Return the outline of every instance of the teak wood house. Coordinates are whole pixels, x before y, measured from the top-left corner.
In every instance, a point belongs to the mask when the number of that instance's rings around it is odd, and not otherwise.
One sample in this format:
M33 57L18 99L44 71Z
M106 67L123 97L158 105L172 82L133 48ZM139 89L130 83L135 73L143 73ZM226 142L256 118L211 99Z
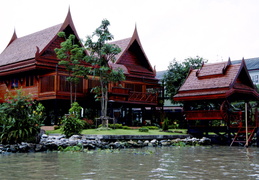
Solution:
M250 101L258 101L259 96L251 79L247 70L244 59L240 64L232 64L230 60L226 62L210 64L205 64L199 69L194 69L190 70L189 74L184 83L180 88L174 98L175 101L182 101L184 104L184 114L189 126L189 133L204 135L204 133L213 132L218 134L223 138L225 135L221 133L227 133L230 141L232 141L231 145L236 142L240 143L244 142L241 136L244 132L245 124L245 111L248 115L248 123L249 143L251 143L255 133L257 132L258 126L258 117L257 108L252 110L250 106L245 110L244 105ZM233 102L239 102L239 107L235 109ZM230 135L234 133L234 137Z
M15 92L15 89L20 88L26 93L31 93L35 99L43 103L48 112L49 116L59 117L67 113L70 105L70 95L69 84L66 79L68 75L64 68L58 65L59 59L57 59L54 49L60 47L60 43L65 40L57 36L57 32L64 31L67 35L71 34L75 35L78 43L81 44L69 11L65 20L63 23L34 33L20 38L14 33L8 45L0 55L0 95L2 103L7 91ZM154 107L158 106L158 99L160 87L158 83L158 79L155 78L156 72L151 66L147 57L142 47L136 28L131 38L120 40L112 43L117 45L122 49L121 53L117 55L115 63L110 62L110 66L114 68L119 67L123 69L126 79L125 81L121 82L121 86L114 84L109 84L109 98L111 103L109 106L116 109L118 113L116 114L117 118L123 119L130 125L133 116L125 117L129 112L132 113L132 108L137 108ZM77 88L77 99L82 107L95 109L99 108L98 102L95 101L92 93L90 93L91 88L97 85L98 81L91 78L87 80L82 78ZM49 119L46 124L50 123Z

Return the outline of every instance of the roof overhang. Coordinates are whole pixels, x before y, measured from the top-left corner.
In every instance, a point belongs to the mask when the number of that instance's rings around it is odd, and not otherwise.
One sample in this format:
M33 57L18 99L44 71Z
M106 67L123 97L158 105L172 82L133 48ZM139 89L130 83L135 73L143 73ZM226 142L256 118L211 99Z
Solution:
M174 101L194 101L207 100L224 99L228 99L226 98L237 100L251 101L255 101L259 100L259 94L254 90L253 89L247 90L231 88L232 89L227 89L215 90L211 89L200 91L196 91L188 92L190 91L185 92L181 92L176 95L173 97Z

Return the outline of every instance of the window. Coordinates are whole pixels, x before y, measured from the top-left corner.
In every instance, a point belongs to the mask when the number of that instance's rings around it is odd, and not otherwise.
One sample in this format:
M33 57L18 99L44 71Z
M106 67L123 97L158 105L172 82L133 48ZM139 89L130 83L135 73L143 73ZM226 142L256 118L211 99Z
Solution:
M253 77L252 75L252 79L253 83L257 84L258 82L258 75L254 75Z
M69 92L70 92L70 83L67 79L67 76L60 76L60 91Z
M25 80L26 82L25 81L26 85L25 83L26 87L31 86L35 85L34 84L34 76L26 76Z
M11 80L11 89L18 88L18 78L14 78L12 79Z
M90 79L88 80L89 84L89 89L91 89L95 87L100 86L100 81L99 80L91 79Z
M125 88L127 88L131 90L132 91L138 92L142 92L142 85L140 84L125 84Z
M54 91L54 76L44 76L46 77L42 77L41 82L41 92L47 92Z
M66 92L70 92L70 82L67 80L68 76L62 76L61 74L60 79L60 91ZM75 83L73 81L72 83L72 91L74 92L76 86L76 92L78 92L82 93L83 91L83 78L79 78L78 82L75 87Z
M83 78L79 78L79 81L76 86L76 92L83 93Z

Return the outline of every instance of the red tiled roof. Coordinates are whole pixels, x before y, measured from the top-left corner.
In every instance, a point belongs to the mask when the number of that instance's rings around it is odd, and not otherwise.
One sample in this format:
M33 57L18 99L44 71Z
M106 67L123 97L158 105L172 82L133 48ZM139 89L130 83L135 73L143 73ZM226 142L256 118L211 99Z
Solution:
M15 32L10 42L3 52L0 55L0 66L2 66L26 60L35 58L35 54L37 51L37 47L39 51L39 53L50 44L59 31L63 31L69 24L78 39L79 39L73 23L70 11L70 9L64 22L61 24L56 25L48 28L20 38L17 38Z
M234 65L224 62L220 63L210 64L204 64L200 70L192 70L184 83L180 88L178 92L174 97L175 100L202 100L203 98L207 99L226 98L228 95L233 94L233 90L237 92L239 88L242 89L242 94L245 90L247 93L256 94L252 83L249 75L246 71L242 71L243 72L241 75L241 71L246 66L243 63L239 64L234 64ZM245 76L241 78L244 78L243 82L241 82L239 77L240 75Z
M227 69L224 75L222 74L214 77L204 78L199 78L200 73L197 78L196 73L198 70L196 69L191 71L191 72L185 82L181 87L179 91L194 90L199 90L215 88L220 88L229 87L233 82L233 80L235 80L237 74L240 68L240 64L238 65L230 65ZM219 72L217 71L218 67L218 63L215 67L211 64L207 65L206 64L201 68L203 69L204 67L205 71L201 70L200 72L203 74L205 74L205 72L210 72L206 70L210 70L212 72ZM207 73L211 75L213 74L211 73Z
M201 77L213 75L219 75L224 73L224 70L227 65L227 63L219 63L215 64L211 64L205 65L201 68L202 69L198 71L198 77Z
M25 60L34 58L37 50L36 46L37 47L38 47L40 51L49 43L58 32L62 24L61 24L54 26L41 31L19 38L16 39L8 46L6 48L0 55L0 66L3 65L14 63Z

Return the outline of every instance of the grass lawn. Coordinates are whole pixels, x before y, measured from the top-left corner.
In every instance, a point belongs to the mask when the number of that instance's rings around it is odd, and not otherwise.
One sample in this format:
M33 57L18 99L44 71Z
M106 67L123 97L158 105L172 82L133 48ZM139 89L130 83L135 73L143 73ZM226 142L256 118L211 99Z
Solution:
M149 130L149 132L141 132L137 129L120 129L102 130L91 129L87 129L82 131L82 134L89 135L185 135L187 130L185 129L170 129L169 132L163 132L160 130ZM59 128L58 130L46 131L47 134L61 134L61 132ZM181 132L183 133L180 133Z

